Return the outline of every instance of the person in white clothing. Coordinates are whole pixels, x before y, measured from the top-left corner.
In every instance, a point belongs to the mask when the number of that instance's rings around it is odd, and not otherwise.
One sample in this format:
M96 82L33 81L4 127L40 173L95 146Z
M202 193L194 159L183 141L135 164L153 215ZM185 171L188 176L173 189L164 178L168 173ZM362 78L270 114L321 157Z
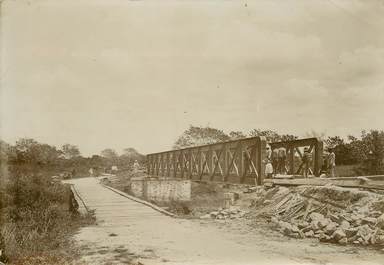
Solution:
M273 167L271 162L268 158L265 168L265 174L267 178L272 178L273 174Z

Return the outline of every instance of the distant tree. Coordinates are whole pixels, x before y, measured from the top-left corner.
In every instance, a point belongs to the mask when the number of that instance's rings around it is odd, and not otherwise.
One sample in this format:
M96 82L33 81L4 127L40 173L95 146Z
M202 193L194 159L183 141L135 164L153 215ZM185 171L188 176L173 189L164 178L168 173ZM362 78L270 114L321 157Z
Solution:
M362 133L362 139L361 139L363 147L362 150L366 152L365 155L369 161L369 167L368 174L380 174L384 173L384 131L372 130L368 133L364 131Z
M249 135L252 137L262 136L265 137L268 142L276 142L280 141L281 138L279 134L276 132L272 130L268 130L252 129L254 130L250 131Z
M112 162L116 163L117 161L118 155L116 151L112 149L108 148L101 151L101 156L105 158L110 162Z
M136 159L140 164L143 163L145 160L145 155L142 154L137 151L136 149L132 148L126 148L123 150L123 154L119 157L120 164L123 165L132 165Z
M4 141L2 140L0 140L0 161L1 163L5 162L4 163L10 160L14 160L16 157L16 155L15 148Z
M287 134L281 135L275 131L271 130L265 130L257 129L253 129L249 134L251 137L262 136L266 138L267 142L271 142L288 141L297 139L298 137L294 135Z
M233 140L241 139L246 138L246 136L243 132L239 131L231 131L229 134L230 139Z
M355 156L353 149L353 145L350 143L345 142L341 137L337 136L332 136L334 137L329 137L324 141L326 149L331 148L332 148L335 154L336 158L336 164L339 165L349 165L358 163L359 159Z
M197 146L214 143L227 141L231 138L221 130L209 127L190 126L177 140L174 145L173 149L179 149L192 146Z
M15 150L18 162L34 163L47 164L55 162L58 158L60 153L55 147L47 144L42 144L32 139L26 138L22 138L17 141L15 145Z
M77 146L69 144L64 144L61 149L61 150L63 154L66 159L70 159L75 157L80 156L80 152Z

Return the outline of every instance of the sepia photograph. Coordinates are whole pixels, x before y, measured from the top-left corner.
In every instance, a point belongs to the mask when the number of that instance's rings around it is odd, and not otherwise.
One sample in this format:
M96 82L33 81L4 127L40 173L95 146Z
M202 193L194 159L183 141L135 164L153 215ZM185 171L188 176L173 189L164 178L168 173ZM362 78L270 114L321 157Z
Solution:
M10 0L0 0L0 265L384 265L384 0Z

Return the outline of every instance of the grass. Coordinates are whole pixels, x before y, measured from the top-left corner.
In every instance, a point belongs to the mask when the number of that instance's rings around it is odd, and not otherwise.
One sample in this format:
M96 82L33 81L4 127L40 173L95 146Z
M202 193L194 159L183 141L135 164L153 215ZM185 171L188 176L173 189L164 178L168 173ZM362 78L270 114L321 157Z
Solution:
M51 181L50 176L51 172L44 171L44 168L37 168L33 166L15 165L10 168L7 176L2 178L4 185L2 185L0 192L1 203L0 208L1 225L0 230L4 246L0 246L4 251L6 258L3 257L3 261L8 260L10 264L24 265L51 264L69 264L76 256L76 252L71 241L71 235L80 227L94 222L93 216L81 216L75 211L71 210L70 203L72 195L69 186L59 183L55 183Z

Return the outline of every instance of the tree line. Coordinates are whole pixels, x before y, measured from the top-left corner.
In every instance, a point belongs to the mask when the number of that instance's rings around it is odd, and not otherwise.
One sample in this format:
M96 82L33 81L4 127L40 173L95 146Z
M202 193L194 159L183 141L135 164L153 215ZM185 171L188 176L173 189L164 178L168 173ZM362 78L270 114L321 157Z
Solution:
M345 139L339 136L327 136L312 131L306 134L306 137L317 137L324 141L325 150L332 148L336 156L336 165L357 165L356 170L356 174L384 174L384 131L374 130L369 131L362 131L359 136L350 135ZM226 133L222 130L209 127L193 126L191 125L176 141L173 148L177 149L214 143L245 138L247 137L264 136L268 142L273 142L286 141L298 139L297 135L279 133L273 130L254 129L247 133L240 131L233 131Z
M82 156L79 148L75 145L69 144L65 144L58 148L49 144L41 143L33 139L27 138L22 138L17 140L14 145L9 144L4 141L0 140L0 157L3 168L7 165L24 164L34 165L36 167L43 167L47 169L51 168L54 171L73 171L77 175L87 175L89 168L101 169L101 168L105 169L115 165L119 167L126 168L131 167L135 160L137 160L141 163L145 163L145 156L140 153L134 148L125 148L121 154L118 154L117 152L110 148L105 149L98 154L87 157Z

